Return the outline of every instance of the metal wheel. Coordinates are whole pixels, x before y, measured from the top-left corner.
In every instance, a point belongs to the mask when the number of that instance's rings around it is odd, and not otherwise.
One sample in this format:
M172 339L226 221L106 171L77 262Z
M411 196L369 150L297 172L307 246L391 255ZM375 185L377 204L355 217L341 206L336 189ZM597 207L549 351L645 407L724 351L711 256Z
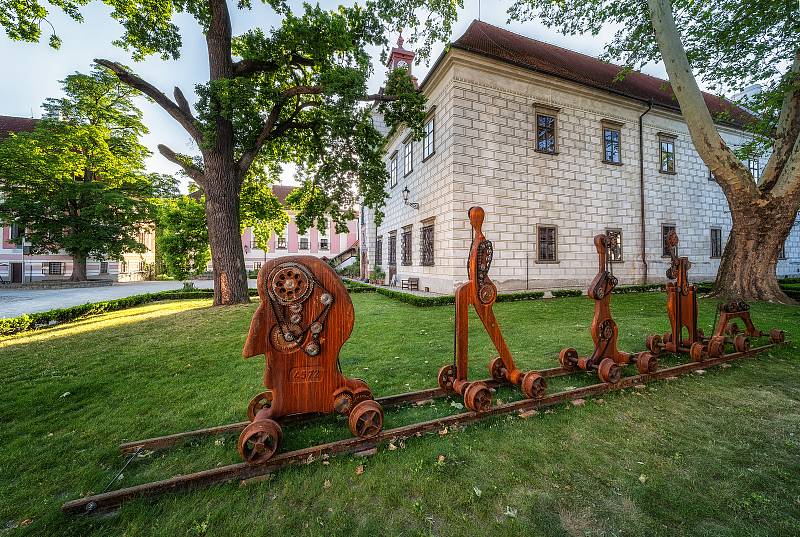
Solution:
M248 404L247 415L250 422L254 421L257 413L264 408L268 408L272 405L273 395L272 390L268 390L253 397Z
M492 393L488 386L482 382L474 382L468 386L464 393L464 401L467 408L476 412L479 412L487 410L491 407Z
M313 277L307 268L297 263L287 262L279 265L273 269L268 278L268 283L270 294L275 297L281 304L286 305L304 301L312 292L314 285Z
M737 352L747 352L750 348L750 341L748 337L744 334L739 334L734 337L734 347Z
M701 362L704 358L704 348L703 344L699 342L696 342L691 345L690 350L690 356L694 362Z
M598 375L601 380L606 383L615 384L621 380L622 376L622 368L610 358L605 358L600 363L598 369Z
M724 352L725 338L724 336L712 336L709 342L708 347L708 355L713 358L721 356Z
M438 383L440 387L444 390L449 392L453 390L453 384L456 379L457 373L456 366L451 364L441 367L438 374Z
M501 357L498 356L491 361L489 365L489 370L491 377L498 381L506 380L506 376L507 370L503 361Z
M662 341L664 344L671 343L672 341L672 333L670 332L665 332L661 337Z
M560 351L559 358L559 362L561 366L565 369L570 370L574 370L577 366L578 361L579 357L577 351L573 348L565 348Z
M741 331L737 323L734 322L729 324L726 328L725 332L729 335L731 336L735 336Z
M539 373L532 371L526 373L523 377L521 385L523 393L529 398L535 399L536 398L541 398L545 394L547 386L546 380Z
M637 369L640 374L647 374L654 373L658 368L658 360L656 356L650 352L641 352L636 357L636 363Z
M770 342L774 344L783 343L785 340L785 334L783 330L773 328L770 331L769 338L770 336Z
M346 387L338 388L333 394L334 406L334 411L342 415L348 415L351 411L354 405L354 396L350 389Z
M662 336L655 334L647 337L646 342L646 347L655 357L661 352L663 343L662 342Z
M238 450L242 458L246 463L254 465L263 463L270 459L278 449L282 436L282 431L278 423L270 419L264 419L255 421L247 426L241 433L237 444Z
M383 411L381 406L373 400L367 400L359 403L353 407L348 420L349 427L353 435L362 438L369 438L375 436L381 431L383 423Z

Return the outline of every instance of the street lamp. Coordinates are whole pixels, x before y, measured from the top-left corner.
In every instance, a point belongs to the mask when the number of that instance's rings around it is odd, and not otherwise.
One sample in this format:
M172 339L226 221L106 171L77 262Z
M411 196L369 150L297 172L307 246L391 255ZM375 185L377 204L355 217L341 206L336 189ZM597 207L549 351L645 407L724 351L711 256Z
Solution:
M418 210L419 208L419 204L415 202L410 202L408 201L410 193L410 192L407 186L406 186L402 192L402 196L405 204L406 205Z

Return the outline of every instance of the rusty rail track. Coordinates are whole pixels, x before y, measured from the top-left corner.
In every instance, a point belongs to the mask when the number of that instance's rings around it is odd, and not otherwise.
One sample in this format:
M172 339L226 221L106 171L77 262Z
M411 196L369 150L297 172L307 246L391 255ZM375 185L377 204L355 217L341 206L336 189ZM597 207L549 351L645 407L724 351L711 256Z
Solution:
M244 421L157 437L133 441L120 444L119 449L124 454L129 454L139 450L157 450L167 448L187 440L208 436L241 432L250 422ZM438 388L433 388L376 398L377 402L385 408L389 408L447 396L453 394ZM324 415L297 414L284 417L280 419L281 424L305 422ZM538 371L545 378L568 375L574 373L561 367L555 367ZM483 382L492 387L501 385L502 383L493 379L484 379Z
M313 461L323 456L358 452L373 448L385 442L399 440L440 430L449 426L467 424L489 417L553 406L567 401L593 396L679 375L729 362L742 357L762 352L775 346L771 344L698 362L691 362L667 368L648 374L642 374L626 377L616 384L601 383L555 393L539 399L525 399L493 407L483 412L466 412L387 430L370 439L350 438L293 451L278 454L263 465L252 466L244 463L233 464L89 496L67 502L62 505L62 511L67 514L95 513L111 510L135 498L150 497L171 492L184 491L236 480L243 480L272 473L281 468L293 464ZM163 439L184 438L233 431L240 424L231 424L149 440L163 447L170 443L162 443ZM442 391L437 388L382 398L400 404L419 398L431 397ZM553 372L560 368L546 371Z

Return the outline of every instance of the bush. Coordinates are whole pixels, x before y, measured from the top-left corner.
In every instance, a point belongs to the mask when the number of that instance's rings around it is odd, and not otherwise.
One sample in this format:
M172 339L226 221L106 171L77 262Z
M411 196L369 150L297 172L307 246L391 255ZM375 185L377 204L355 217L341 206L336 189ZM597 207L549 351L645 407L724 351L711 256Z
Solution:
M634 293L643 292L665 291L665 285L657 283L656 284L636 285L632 285L620 287L616 287L613 291L613 293L618 294Z
M544 292L540 291L524 291L522 292L517 292L505 294L498 294L496 302L508 302L528 300L536 300L544 298Z
M192 289L188 290L166 291L131 296L114 300L91 303L30 314L25 314L17 317L0 319L0 335L5 336L49 326L69 322L96 315L128 308L152 302L164 300L195 299L207 299L213 297L213 289Z
M554 298L571 297L583 296L583 291L575 289L560 289L551 291L551 294Z

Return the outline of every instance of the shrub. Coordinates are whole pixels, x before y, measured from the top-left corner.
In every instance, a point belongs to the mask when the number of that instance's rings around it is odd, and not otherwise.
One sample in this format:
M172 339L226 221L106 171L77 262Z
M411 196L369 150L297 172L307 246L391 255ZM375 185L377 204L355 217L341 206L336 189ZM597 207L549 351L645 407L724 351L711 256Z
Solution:
M571 297L583 296L583 291L575 289L560 289L551 291L551 294L554 298Z
M630 286L616 287L613 291L613 293L618 294L634 293L641 292L665 291L665 284L655 283L657 284L628 285Z
M496 302L508 302L528 300L536 300L544 298L544 292L540 291L524 291L522 292L517 292L505 294L498 294Z

